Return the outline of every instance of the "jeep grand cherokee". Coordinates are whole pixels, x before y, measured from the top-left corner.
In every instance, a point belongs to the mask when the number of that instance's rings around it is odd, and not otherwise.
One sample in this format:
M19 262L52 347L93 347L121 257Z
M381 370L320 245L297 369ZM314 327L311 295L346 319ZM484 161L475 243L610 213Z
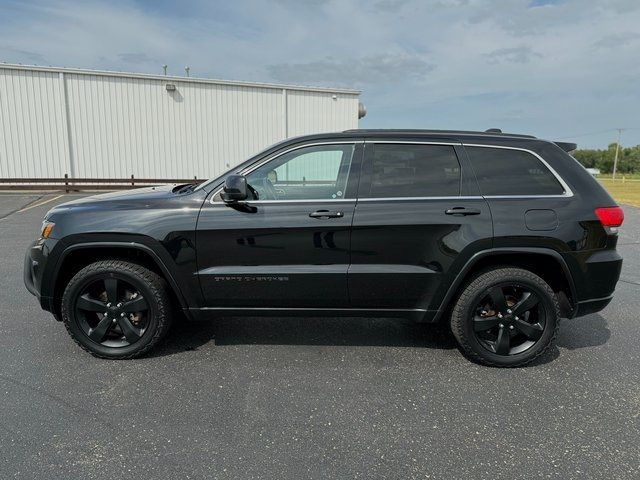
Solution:
M43 307L64 323L76 343L98 357L131 358L151 350L168 331L176 306L189 318L207 318L225 315L308 315L406 317L423 322L448 322L462 352L475 361L494 366L519 366L531 361L546 351L556 335L560 318L571 318L599 311L611 301L623 261L616 251L617 233L624 214L605 190L568 153L575 145L544 141L531 136L484 132L405 130L355 130L294 138L272 146L222 176L198 185L162 186L87 197L55 207L45 217L40 238L29 248L25 260L25 283Z

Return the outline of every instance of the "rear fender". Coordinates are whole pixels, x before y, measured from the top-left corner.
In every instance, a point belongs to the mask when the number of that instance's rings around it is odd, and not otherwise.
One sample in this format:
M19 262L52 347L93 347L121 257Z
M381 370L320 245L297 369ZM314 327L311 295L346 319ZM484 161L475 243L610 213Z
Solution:
M547 248L524 248L510 247L508 248L493 248L475 253L466 263L457 275L449 287L440 305L434 306L435 314L429 321L434 322L438 322L448 310L459 289L468 278L468 274L472 271L479 261L488 257L495 257L496 263L499 264L501 256L505 256L511 254L534 255L542 255L553 258L561 267L570 290L569 308L574 312L576 307L575 299L577 298L574 282L570 270L561 254L554 250Z

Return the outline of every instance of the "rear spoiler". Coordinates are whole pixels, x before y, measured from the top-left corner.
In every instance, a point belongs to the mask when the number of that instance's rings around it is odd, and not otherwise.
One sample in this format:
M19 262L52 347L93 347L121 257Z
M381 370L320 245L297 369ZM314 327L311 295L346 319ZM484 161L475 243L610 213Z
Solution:
M554 143L567 153L570 153L578 148L576 143L562 142L554 142Z

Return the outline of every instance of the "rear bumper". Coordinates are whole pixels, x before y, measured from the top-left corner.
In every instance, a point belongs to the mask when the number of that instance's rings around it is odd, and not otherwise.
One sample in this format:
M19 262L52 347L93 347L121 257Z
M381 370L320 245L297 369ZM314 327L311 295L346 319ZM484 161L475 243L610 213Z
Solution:
M604 309L613 299L613 295L607 297L601 298L582 301L577 304L573 317L577 317L584 316L589 314L598 312Z
M620 276L623 260L616 250L600 250L598 251L583 252L572 259L579 260L574 265L574 279L577 300L572 317L578 317L601 311L612 301L616 285Z

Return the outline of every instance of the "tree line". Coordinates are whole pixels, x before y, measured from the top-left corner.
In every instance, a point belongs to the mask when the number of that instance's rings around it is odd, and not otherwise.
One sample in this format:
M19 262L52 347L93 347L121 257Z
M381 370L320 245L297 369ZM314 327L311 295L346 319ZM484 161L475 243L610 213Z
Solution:
M587 168L597 168L603 173L612 173L615 156L616 147L616 143L611 143L606 150L597 150L587 149L574 151L572 154L581 164ZM632 147L620 147L617 169L617 173L625 174L640 173L640 145Z

